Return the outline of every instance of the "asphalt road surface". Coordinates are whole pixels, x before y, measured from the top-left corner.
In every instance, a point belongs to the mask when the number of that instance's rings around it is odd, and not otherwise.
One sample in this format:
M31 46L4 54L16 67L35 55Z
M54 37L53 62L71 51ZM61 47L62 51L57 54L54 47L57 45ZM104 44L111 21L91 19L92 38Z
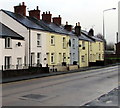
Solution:
M86 71L82 72L73 73L47 77L34 79L16 82L6 83L7 84L2 84L2 106L81 106L92 101L96 99L102 95L107 93L117 87L118 87L118 66L113 66L111 67L103 68L99 69ZM116 106L118 106L117 104L116 102Z

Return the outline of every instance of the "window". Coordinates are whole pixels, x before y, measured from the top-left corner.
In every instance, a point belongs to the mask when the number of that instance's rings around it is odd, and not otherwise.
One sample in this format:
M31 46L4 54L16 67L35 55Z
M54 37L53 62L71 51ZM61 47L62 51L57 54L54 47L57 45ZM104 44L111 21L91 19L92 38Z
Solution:
M99 42L99 50L101 50L101 47Z
M54 64L54 53L51 53L51 63Z
M63 37L63 47L65 50L66 46L66 39L67 38Z
M51 36L51 45L55 45L55 37L53 36Z
M11 57L9 56L5 56L5 69L10 69L11 61Z
M5 37L5 48L11 48L12 47L11 42L11 38L7 37L6 39Z
M101 59L101 55L99 53L99 61Z
M17 58L17 64L18 66L22 65L22 58Z
M63 62L67 61L66 60L66 55L67 54L63 53Z
M92 51L92 43L90 41L90 51Z
M86 42L82 41L82 49L85 50L85 43Z
M75 49L75 39L73 39L73 49Z
M85 56L81 56L82 63L83 62L85 62Z
M41 46L41 34L37 34L37 45L38 47Z
M73 60L75 60L75 53L73 53Z
M37 53L37 64L40 64L41 62L41 53Z

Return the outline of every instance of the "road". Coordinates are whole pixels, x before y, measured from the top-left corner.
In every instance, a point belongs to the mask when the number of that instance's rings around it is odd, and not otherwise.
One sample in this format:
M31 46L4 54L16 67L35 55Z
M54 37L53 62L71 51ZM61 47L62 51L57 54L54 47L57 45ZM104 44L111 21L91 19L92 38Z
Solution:
M16 82L7 83L2 85L2 99L3 105L1 106L81 106L95 99L117 87L118 87L118 66L113 66L111 67L103 68L99 69L86 71L82 72L73 73L47 77L34 79Z

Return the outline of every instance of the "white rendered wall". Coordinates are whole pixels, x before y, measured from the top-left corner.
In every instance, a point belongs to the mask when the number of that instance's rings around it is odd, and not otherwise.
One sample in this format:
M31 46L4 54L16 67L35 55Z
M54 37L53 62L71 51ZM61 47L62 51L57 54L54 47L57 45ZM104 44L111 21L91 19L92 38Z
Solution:
M4 59L5 61L5 56L11 56L11 65L13 65L13 69L16 68L14 66L17 65L17 58L22 58L22 64L24 64L25 50L25 41L23 40L12 39L11 44L12 44L12 48L10 49L6 49L5 46L5 39L4 38L0 38L0 43L2 43L2 48L0 45L1 49L0 47L0 52L2 52L2 57L0 59L1 63L0 61L0 69L2 65L6 65L3 63L5 63ZM19 42L20 42L22 46L18 47L16 44Z

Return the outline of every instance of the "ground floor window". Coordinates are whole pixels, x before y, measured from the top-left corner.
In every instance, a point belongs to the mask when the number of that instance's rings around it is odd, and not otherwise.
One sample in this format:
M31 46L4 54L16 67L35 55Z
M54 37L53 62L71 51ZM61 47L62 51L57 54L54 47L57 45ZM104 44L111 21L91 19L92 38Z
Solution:
M85 56L81 56L82 63L83 62L85 62Z
M51 63L54 64L55 62L55 54L53 53L51 53Z
M11 56L5 56L5 69L10 69L11 61Z
M41 62L41 53L37 53L37 64L40 64Z

